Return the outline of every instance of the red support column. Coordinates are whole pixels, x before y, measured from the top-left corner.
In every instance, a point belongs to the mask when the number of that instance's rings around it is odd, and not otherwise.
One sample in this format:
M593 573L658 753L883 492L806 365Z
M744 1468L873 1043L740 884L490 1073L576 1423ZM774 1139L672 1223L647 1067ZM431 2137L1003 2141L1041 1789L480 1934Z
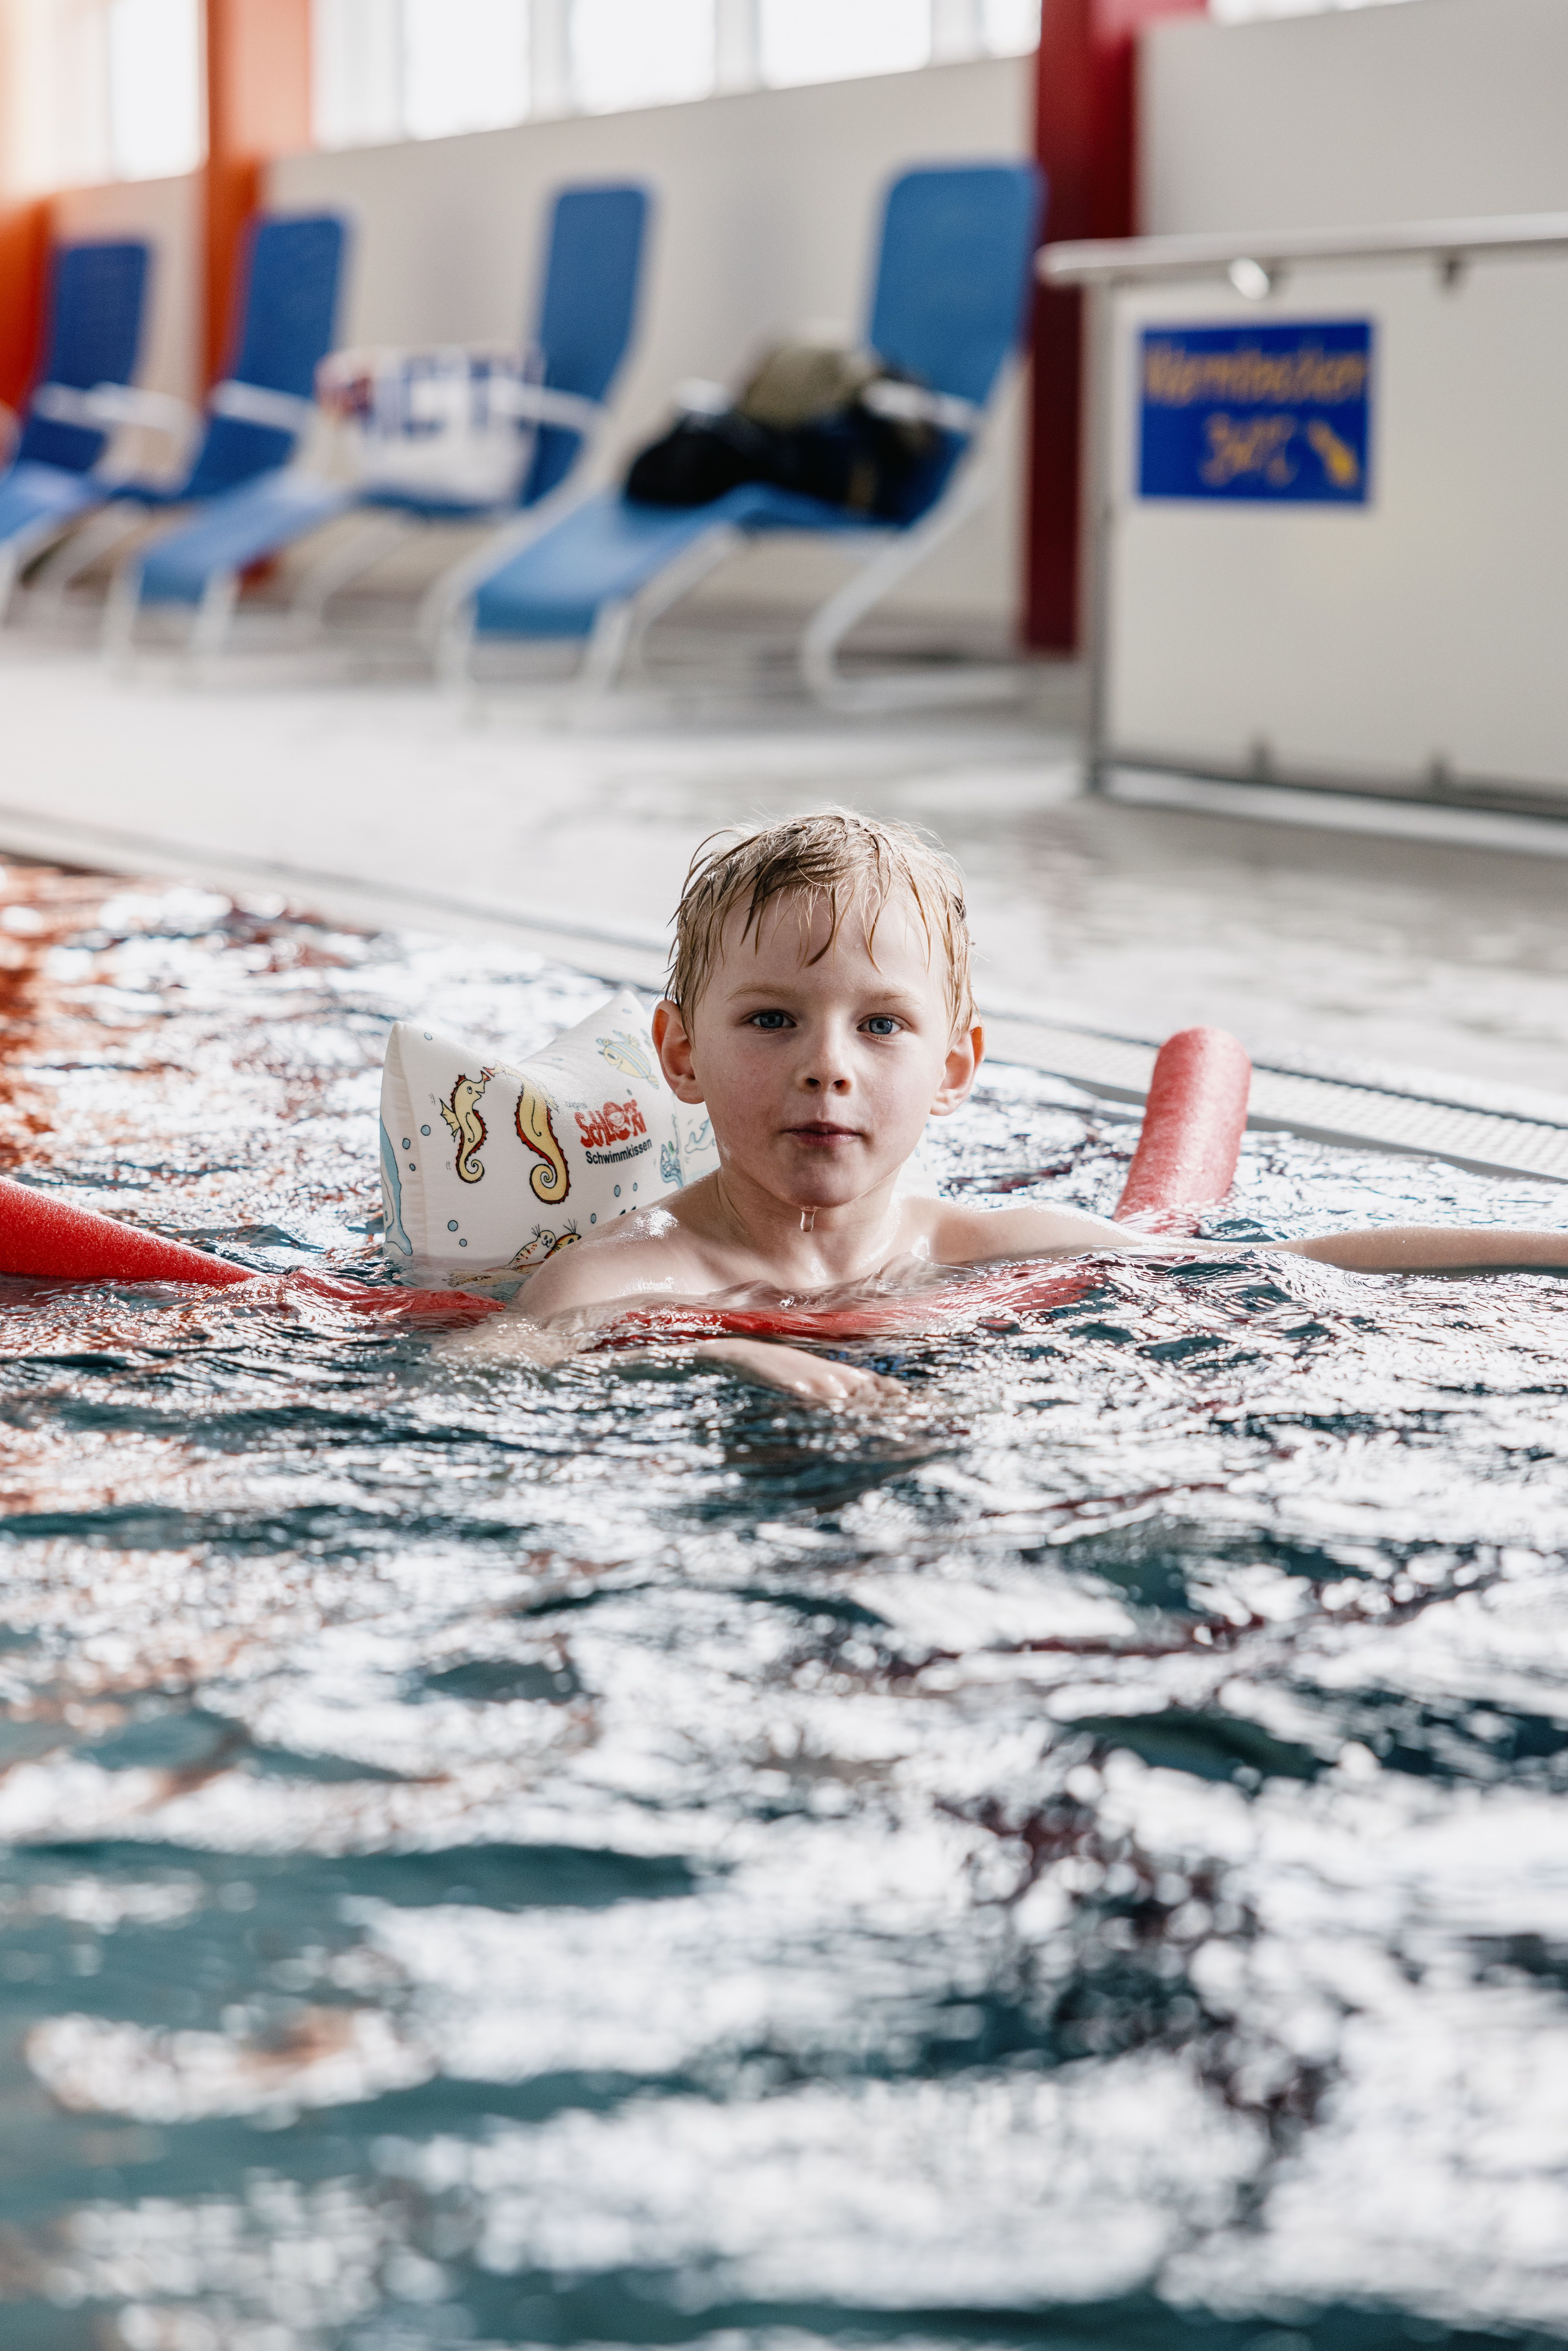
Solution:
M1132 235L1136 227L1136 36L1146 22L1173 14L1206 13L1207 0L1043 0L1038 72L1037 151L1049 180L1048 238L1052 242ZM1082 383L1082 298L1078 292L1040 290L1037 297L1033 353L1033 420L1026 636L1031 647L1069 654L1080 645Z
M204 172L203 204L205 244L205 371L208 383L221 377L229 357L236 277L246 223L258 205L264 168L270 157L308 146L311 136L310 0L204 0L208 152Z
M50 208L47 199L14 204L0 213L0 402L17 409L32 384L41 355ZM0 444L0 465L5 458Z

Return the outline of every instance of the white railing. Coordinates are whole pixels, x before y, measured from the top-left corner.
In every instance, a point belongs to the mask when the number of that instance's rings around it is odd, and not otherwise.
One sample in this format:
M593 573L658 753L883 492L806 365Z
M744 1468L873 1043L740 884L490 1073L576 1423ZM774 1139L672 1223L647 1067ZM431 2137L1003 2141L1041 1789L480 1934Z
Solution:
M1037 256L1037 276L1049 288L1081 288L1088 298L1084 552L1090 693L1088 778L1091 789L1101 789L1117 766L1195 775L1193 760L1117 749L1108 737L1109 643L1116 465L1108 415L1113 378L1114 297L1129 288L1218 280L1249 300L1267 301L1295 270L1333 265L1432 262L1444 288L1457 288L1472 262L1568 254L1568 212L1396 223L1337 230L1277 230L1181 235L1046 244ZM1430 784L1407 790L1368 785L1362 789L1406 800L1424 798L1453 806L1466 796ZM1204 770L1217 780L1257 782L1264 778ZM1320 784L1328 778L1270 777L1267 780ZM1481 804L1496 808L1500 798L1491 794ZM1551 812L1564 813L1560 797Z
M1475 257L1568 250L1568 212L1393 224L1338 230L1284 230L1193 234L1045 245L1036 259L1040 277L1048 285L1105 287L1228 277L1238 291L1262 298L1291 265L1432 259L1449 283L1453 266ZM1270 278L1267 287L1248 274L1254 269ZM1246 282L1235 284L1239 269Z

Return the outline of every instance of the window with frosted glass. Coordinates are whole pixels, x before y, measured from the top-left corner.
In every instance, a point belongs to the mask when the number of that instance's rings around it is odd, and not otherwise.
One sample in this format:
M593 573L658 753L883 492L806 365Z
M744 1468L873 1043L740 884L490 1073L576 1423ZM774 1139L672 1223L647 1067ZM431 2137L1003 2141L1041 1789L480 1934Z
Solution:
M980 20L982 46L989 54L1014 55L1032 51L1039 44L1041 0L981 0Z
M572 86L576 104L590 111L606 110L697 98L713 89L715 74L715 0L573 0L571 17Z
M1223 22L1244 22L1263 18L1329 12L1340 8L1397 4L1397 0L1209 0L1209 15Z
M775 86L843 78L909 69L930 62L932 52L932 0L760 0L759 47L762 80Z
M312 0L312 107L314 136L319 146L331 149L395 141L404 135L403 101L404 57L402 0Z
M1030 50L1038 39L1040 0L313 0L314 134L326 148L450 134L571 111L602 112L696 99L712 92L834 80ZM173 0L124 0L124 5L169 5Z
M123 180L175 176L193 171L201 161L203 113L200 80L200 30L196 0L114 0L109 14L109 141L113 175Z
M527 114L528 99L528 13L524 0L402 0L404 128L413 138L438 137L514 123Z

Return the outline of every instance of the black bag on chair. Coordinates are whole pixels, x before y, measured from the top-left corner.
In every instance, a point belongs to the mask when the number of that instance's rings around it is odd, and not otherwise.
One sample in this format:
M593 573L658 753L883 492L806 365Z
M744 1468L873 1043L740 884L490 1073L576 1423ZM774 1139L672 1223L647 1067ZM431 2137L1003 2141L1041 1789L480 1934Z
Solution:
M766 354L737 401L730 402L720 386L692 387L682 402L685 413L670 432L638 454L625 481L631 500L659 507L691 507L711 503L745 482L762 482L876 520L902 521L923 502L920 491L942 449L942 433L921 411L930 396L873 355L830 343L803 341L780 343Z
M766 455L761 434L731 411L714 415L685 414L668 433L639 453L627 474L625 493L632 501L664 507L692 507L709 504L741 484L767 476L758 469Z

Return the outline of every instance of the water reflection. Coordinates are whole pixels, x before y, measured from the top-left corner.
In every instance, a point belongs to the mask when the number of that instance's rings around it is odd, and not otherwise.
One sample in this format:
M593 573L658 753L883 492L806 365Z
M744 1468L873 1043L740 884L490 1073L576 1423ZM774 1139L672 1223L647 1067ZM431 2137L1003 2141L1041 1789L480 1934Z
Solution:
M719 1375L443 1364L418 1323L312 1299L5 1289L0 1952L4 2339L33 2350L286 2351L473 2342L1187 2344L1254 2351L1568 2337L1568 1866L1557 1795L1568 1771L1564 1290L1544 1277L1399 1283L1250 1253L1249 1236L1369 1217L1560 1221L1562 1194L1275 1139L1254 1141L1218 1233L1236 1252L1200 1269L1101 1268L1079 1297L897 1348L910 1405L883 1423L826 1423ZM515 1052L590 1008L593 983L498 951L328 934L272 906L16 871L9 877L5 1160L277 1271L309 1264L379 1283L370 1126L384 1025L413 1008ZM946 1138L955 1181L1104 1207L1130 1146L1129 1124L1045 1079L1004 1071Z

